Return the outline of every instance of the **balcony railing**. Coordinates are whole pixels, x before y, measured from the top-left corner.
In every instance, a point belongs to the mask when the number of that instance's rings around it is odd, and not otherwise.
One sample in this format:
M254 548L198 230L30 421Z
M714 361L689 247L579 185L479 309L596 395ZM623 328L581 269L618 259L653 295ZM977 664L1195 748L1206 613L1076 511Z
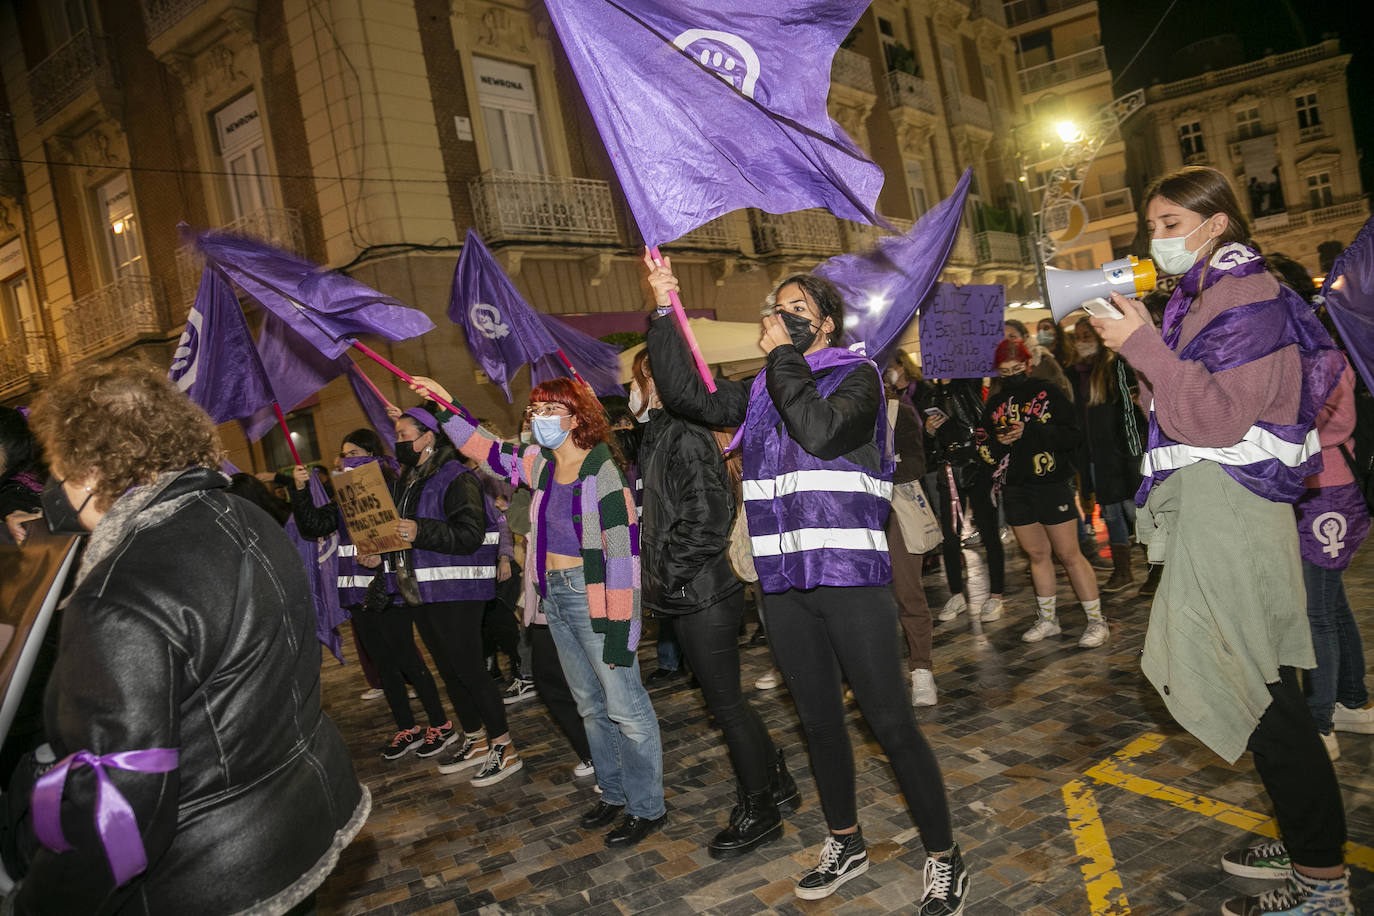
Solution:
M64 317L69 355L72 362L107 355L142 338L157 336L163 333L161 316L164 312L164 298L160 281L156 278L138 275L130 275L74 301Z
M978 260L981 264L986 262L1024 264L1031 261L1025 237L1014 233L995 231L986 231L974 234L974 244Z
M610 187L605 181L497 171L488 171L471 180L469 186L477 227L487 241L534 240L607 243L617 242L618 234Z
M1086 210L1090 222L1134 213L1133 195L1130 187L1102 193L1081 199L1081 202Z
M91 88L112 87L119 84L106 38L83 29L28 72L28 84L33 99L35 119L39 125L58 114L63 107Z
M19 394L31 387L49 373L49 366L46 347L41 335L26 333L0 341L0 398L5 398Z
M839 223L845 250L849 252L860 252L874 247L879 239L894 234L882 228L870 224L841 219ZM903 234L911 229L914 221L905 219L886 217L898 234Z
M816 209L782 214L773 214L751 209L749 215L755 249L757 254L795 253L833 255L841 252L842 246L838 222L828 211Z
M0 113L0 196L6 196L17 200L21 195L23 187L23 180L16 135L12 115L8 113Z
M725 215L712 220L671 243L672 248L685 247L708 249L729 249L738 250L739 246L729 216Z
M890 109L906 107L932 114L936 114L935 94L926 80L901 71L889 71L886 76L887 103Z
M991 132L993 128L990 110L986 102L962 93L953 93L945 97L945 106L951 125L965 125Z
M1092 74L1106 71L1108 66L1104 47L1099 46L1088 50L1023 69L1019 73L1021 92L1026 93L1033 92L1060 85Z
M864 55L845 49L838 49L833 60L831 77L832 82L875 95L876 91L870 60Z
M1258 60L1165 84L1153 86L1147 92L1148 101L1159 101L1192 94L1214 86L1222 85L1334 57L1340 53L1339 39L1328 39L1318 44L1287 53L1270 55Z
M1007 25L1014 26L1067 9L1093 2L1093 0L1012 0L1004 5L1004 12Z
M220 227L215 231L265 242L295 254L304 254L305 249L300 212L293 209L271 209L265 208L251 212ZM204 265L204 258L190 246L181 246L177 252L178 281L181 291L182 301L189 307L197 291ZM171 318L178 321L185 316L175 311Z
M972 235L966 227L961 226L957 233L955 243L950 253L949 261L967 265L975 263L976 259L975 247Z
M1006 27L1007 23L1002 0L960 0L970 8L970 19L975 20L982 18L986 18L998 25Z
M197 7L204 5L207 0L140 0L148 39L151 40L169 29Z
M1367 201L1363 198L1299 212L1283 211L1256 218L1252 221L1255 232L1269 232L1289 229L1298 230L1310 227L1319 227L1333 222L1345 220L1365 220L1369 215L1369 206Z

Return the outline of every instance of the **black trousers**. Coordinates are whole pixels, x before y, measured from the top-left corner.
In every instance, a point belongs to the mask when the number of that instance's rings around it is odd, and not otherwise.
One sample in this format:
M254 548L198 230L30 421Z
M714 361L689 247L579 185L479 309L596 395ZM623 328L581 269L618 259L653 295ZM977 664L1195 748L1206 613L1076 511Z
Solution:
M515 610L522 586L521 572L518 565L512 563L513 575L505 581L496 583L496 596L486 602L482 626L483 656L495 656L499 651L507 656L513 677L520 676L520 629Z
M770 735L761 718L741 693L738 636L744 610L744 590L739 588L735 593L692 613L664 618L673 620L677 639L698 682L708 709L722 729L733 767L740 784L746 792L760 792L768 787L769 769L775 755L775 748Z
M991 481L979 476L973 486L956 487L962 507L971 507L975 526L980 535L987 559L990 594L1002 594L1004 585L1004 551L1000 536L997 508L991 503ZM950 594L961 594L965 585L961 540L955 531L949 474L942 465L937 473L938 503L940 507L940 521L943 538L943 558Z
M855 769L846 720L841 673L846 677L862 712L891 764L927 852L947 851L953 843L948 803L938 762L915 720L897 635L898 609L889 586L859 587L819 587L806 591L794 589L763 597L769 643L790 691L807 738L812 767L826 820L831 830L842 830L857 825Z
M413 636L414 615L412 607L396 606L382 612L356 610L351 618L356 632L376 667L383 691L398 728L408 730L416 726L406 689L406 681L413 685L429 720L428 724L437 727L447 721L434 679L415 647Z
M592 758L583 720L577 709L576 702L567 684L553 638L547 625L533 625L528 628L531 644L531 667L535 688L554 720L566 735L580 761Z
M487 671L482 649L481 630L486 600L440 602L420 605L413 608L416 626L443 680L464 732L473 732L484 726L491 737L502 735L508 730L504 705L500 690Z
M1343 863L1343 847L1347 837L1344 807L1334 769L1319 736L1294 668L1280 667L1280 681L1267 685L1273 698L1249 740L1248 747L1253 755L1256 770L1273 804L1281 837L1294 864L1317 868L1335 867Z

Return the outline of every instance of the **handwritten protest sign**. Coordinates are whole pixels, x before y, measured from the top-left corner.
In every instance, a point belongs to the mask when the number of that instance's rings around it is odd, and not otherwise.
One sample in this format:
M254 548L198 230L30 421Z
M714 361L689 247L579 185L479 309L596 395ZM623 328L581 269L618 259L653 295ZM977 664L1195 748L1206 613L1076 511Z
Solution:
M370 462L353 469L333 474L337 502L347 530L360 556L409 549L410 543L401 539L396 530L396 522L400 519L378 462Z
M1004 337L1005 290L1001 284L956 286L942 282L920 310L919 333L923 375L928 379L983 378L994 374L993 360L996 347Z

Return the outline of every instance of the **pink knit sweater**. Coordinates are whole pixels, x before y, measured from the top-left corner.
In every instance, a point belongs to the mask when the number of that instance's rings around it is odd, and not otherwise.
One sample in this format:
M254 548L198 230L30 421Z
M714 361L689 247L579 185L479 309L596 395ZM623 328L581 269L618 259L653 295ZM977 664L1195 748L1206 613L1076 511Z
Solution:
M1317 417L1316 424L1321 444L1324 467L1321 472L1306 479L1307 488L1333 487L1354 482L1354 477L1340 449L1342 443L1354 455L1353 433L1356 423L1355 377L1354 372L1348 362L1335 389Z

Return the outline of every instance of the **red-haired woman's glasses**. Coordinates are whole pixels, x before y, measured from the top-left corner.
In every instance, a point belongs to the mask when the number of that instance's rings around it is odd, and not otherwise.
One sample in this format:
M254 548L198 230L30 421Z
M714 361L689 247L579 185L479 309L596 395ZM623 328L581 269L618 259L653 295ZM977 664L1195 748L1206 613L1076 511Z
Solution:
M533 404L526 408L525 413L528 416L539 416L543 417L558 416L571 416L571 411L563 405L555 403L540 403L538 404Z

